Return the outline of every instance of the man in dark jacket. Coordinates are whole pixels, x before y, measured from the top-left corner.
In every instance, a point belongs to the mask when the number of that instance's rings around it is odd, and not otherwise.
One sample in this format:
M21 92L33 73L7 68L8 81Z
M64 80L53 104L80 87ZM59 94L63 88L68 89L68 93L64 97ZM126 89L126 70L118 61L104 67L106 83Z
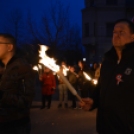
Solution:
M24 60L15 56L15 40L13 36L8 34L0 34L0 59L3 63L5 66L4 72L1 78L0 83L0 134L29 134L30 132L30 108L32 101L34 93L34 85L35 79L31 66Z
M99 134L134 134L134 24L130 21L125 19L121 19L116 22L114 27L113 34L113 38L112 40L113 44L113 48L105 54L105 56L102 65L100 79L99 87L96 90L93 97L88 99L84 99L82 100L86 103L81 103L81 106L86 110L90 110L94 108L98 108L97 121L97 130Z

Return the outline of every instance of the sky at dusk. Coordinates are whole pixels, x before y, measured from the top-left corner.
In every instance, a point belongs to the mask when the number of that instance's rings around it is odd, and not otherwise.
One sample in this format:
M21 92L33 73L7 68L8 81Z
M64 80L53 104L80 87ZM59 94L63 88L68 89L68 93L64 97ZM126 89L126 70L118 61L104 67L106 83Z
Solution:
M0 23L1 27L0 25L0 33L3 27L2 25L7 25L5 24L9 23L8 19L7 19L10 14L11 11L12 13L12 10L17 9L21 9L23 13L23 14L27 14L28 9L29 10L32 11L33 16L36 20L37 21L39 16L44 12L45 12L45 8L46 10L48 6L48 4L50 0L0 0L0 17L1 15ZM63 6L69 5L70 11L70 21L75 24L76 23L78 24L80 28L82 27L81 24L82 24L81 13L81 9L84 8L84 0L59 0L65 5Z

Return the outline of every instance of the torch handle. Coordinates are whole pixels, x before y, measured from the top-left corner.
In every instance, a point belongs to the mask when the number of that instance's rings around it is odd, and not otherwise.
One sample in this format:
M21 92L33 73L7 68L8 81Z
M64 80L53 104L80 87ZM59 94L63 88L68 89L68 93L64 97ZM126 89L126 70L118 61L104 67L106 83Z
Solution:
M73 95L75 95L80 102L83 102L81 97L79 96L77 92L74 88L69 82L66 77L65 77L61 71L58 71L57 74L60 78L61 76L61 78L68 88Z
M78 93L75 95L80 102L83 102L82 99L78 94Z

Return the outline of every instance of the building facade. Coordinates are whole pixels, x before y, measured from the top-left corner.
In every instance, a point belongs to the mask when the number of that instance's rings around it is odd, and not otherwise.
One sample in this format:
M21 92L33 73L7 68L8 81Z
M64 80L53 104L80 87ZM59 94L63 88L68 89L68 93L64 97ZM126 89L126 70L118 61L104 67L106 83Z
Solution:
M101 62L101 61L103 57L104 53L110 49L112 45L112 42L111 42L113 30L114 22L118 19L125 18L132 19L134 16L134 0L85 0L85 7L86 8L82 9L82 43L85 47L86 51L86 57L88 62Z

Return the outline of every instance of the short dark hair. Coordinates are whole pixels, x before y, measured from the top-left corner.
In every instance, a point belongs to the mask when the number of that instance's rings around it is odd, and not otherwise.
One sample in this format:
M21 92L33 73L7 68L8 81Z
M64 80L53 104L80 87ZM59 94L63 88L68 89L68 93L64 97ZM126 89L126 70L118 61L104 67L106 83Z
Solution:
M114 25L118 24L116 23L124 22L128 24L129 28L131 33L134 33L134 23L131 21L127 19L120 19L116 21L115 21Z
M9 42L10 43L13 45L15 51L16 47L16 40L14 36L10 34L6 33L0 33L0 37L6 38Z

